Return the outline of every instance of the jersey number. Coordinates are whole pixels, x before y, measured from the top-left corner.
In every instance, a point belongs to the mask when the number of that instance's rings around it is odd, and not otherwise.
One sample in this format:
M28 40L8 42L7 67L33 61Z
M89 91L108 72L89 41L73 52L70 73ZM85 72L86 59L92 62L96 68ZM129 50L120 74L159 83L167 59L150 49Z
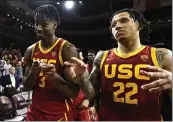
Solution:
M138 91L138 87L136 83L127 83L125 84L121 82L115 82L113 85L113 87L119 87L119 89L118 90L113 92L113 101L116 102L124 103L131 104L138 104L138 100L136 99L132 99L130 98L131 96L136 94ZM126 88L132 88L132 90L124 94L126 95L123 97L118 97L118 95L124 92Z
M45 77L44 77L42 72L41 71L39 75L41 78L41 82L39 83L39 87L43 88L44 86L45 88Z

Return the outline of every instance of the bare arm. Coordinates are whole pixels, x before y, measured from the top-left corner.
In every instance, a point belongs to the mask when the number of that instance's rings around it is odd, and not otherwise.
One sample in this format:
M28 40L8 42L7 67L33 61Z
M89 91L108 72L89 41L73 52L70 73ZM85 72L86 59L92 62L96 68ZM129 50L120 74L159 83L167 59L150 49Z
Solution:
M35 84L35 82L37 74L32 72L31 71L32 63L31 58L32 50L32 46L28 47L28 48L26 52L25 57L26 64L24 78L22 82L23 82L24 89L27 90L32 90Z
M60 75L56 74L56 78L59 83L57 85L58 90L62 92L67 97L73 98L77 97L78 93L80 88L78 87L80 86L72 82L73 81L76 79L73 79L69 76L68 71L69 70L68 67L64 66L64 73L65 79L63 79ZM72 60L71 59L71 57L78 57L78 54L75 46L68 42L66 42L63 47L62 50L62 58L63 62L68 61Z
M156 55L159 65L161 68L171 72L172 75L172 52L170 50L163 48L157 48L156 51ZM168 90L168 91L170 98L172 98L172 88Z
M97 93L99 93L100 85L101 78L100 73L101 73L100 70L100 66L101 60L103 56L104 52L100 51L101 52L98 52L96 56L93 64L93 68L89 76L88 77L87 73L84 73L81 77L81 81L79 83L81 89L85 95L88 100L90 100L94 98Z

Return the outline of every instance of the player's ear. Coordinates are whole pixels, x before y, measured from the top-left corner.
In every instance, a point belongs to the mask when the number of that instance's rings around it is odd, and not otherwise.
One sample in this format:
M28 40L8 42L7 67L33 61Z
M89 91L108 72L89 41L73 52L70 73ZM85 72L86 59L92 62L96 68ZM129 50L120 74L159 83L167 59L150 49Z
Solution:
M55 22L54 23L54 29L58 28L57 27L57 24L59 23Z

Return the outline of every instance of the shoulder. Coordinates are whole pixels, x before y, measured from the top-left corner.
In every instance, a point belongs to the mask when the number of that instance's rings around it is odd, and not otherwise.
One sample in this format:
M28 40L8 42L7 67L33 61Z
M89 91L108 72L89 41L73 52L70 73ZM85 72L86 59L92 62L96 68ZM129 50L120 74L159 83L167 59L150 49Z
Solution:
M164 48L156 48L156 56L159 66L162 67L167 63L170 61L172 62L172 51L168 49Z
M103 60L105 60L103 58L107 56L105 55L107 55L109 51L107 50L103 51L102 50L98 51L94 60L94 64L96 65L100 65L102 61Z
M37 43L35 43L31 45L27 48L26 53L30 53L31 54L33 49L34 49Z
M32 54L34 51L37 43L35 43L33 44L27 48L24 59L25 59L25 62L28 62L29 61L30 63L32 55Z
M62 57L63 61L70 61L72 56L73 57L74 57L78 58L79 54L78 56L77 48L73 45L75 44L70 43L69 41L65 40L65 41L62 48Z

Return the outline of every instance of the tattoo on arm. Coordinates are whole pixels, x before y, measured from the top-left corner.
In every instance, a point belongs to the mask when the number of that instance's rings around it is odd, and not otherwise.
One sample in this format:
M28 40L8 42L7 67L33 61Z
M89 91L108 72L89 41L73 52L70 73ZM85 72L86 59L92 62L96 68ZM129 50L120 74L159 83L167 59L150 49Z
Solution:
M165 51L161 50L156 50L156 57L159 64L159 66L161 66L164 60L165 56L165 55L169 54Z
M89 77L87 77L81 78L80 87L85 95L88 100L89 98L89 100L93 98L99 91L100 87L100 79L101 81L100 74L100 64L103 54L103 52L99 52L99 55L98 53L94 61L93 68L91 72Z

